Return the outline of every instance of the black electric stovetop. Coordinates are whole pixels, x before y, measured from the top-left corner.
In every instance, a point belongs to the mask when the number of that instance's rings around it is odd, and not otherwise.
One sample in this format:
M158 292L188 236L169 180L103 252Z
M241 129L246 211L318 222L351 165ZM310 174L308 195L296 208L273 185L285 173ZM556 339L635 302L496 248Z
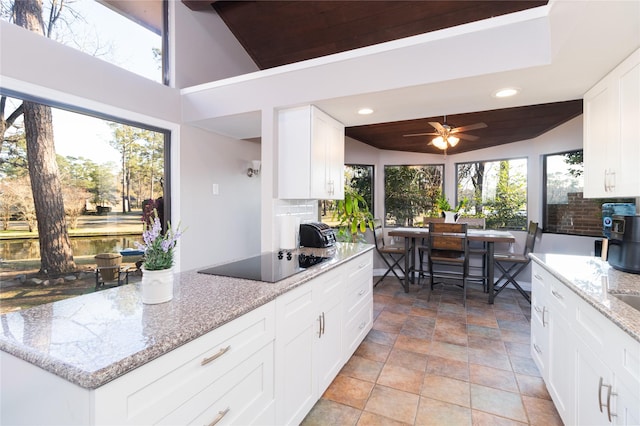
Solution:
M281 252L264 253L264 254L198 271L200 273L212 275L217 275L273 283L284 279L303 271L307 268L330 259L330 257L325 257L287 252L279 251Z

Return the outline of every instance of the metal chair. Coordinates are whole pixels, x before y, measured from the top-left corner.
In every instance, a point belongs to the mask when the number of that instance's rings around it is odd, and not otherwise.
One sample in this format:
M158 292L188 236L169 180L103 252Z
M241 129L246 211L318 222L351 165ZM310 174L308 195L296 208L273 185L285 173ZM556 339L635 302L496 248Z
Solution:
M529 224L524 250L522 254L504 253L498 253L494 254L494 264L496 268L500 270L502 274L498 280L494 283L494 296L497 296L508 284L512 284L525 298L531 304L530 296L524 290L517 281L516 278L527 266L531 260L528 256L534 249L536 241L542 235L542 230L536 222L530 221Z
M388 267L387 271L378 280L375 284L374 287L378 285L391 271L402 284L402 278L396 273L395 268L399 268L406 277L406 274L399 263L405 258L405 249L404 245L390 244L386 244L384 238L384 234L382 226L382 221L379 219L374 219L374 237L376 249L382 259Z
M463 305L466 305L466 295L468 272L468 251L467 224L455 223L437 223L431 222L429 225L429 234L427 252L427 258L430 280L430 289L433 290L434 285L437 283L445 284L445 282L435 280L453 280L455 286L461 286L463 290Z
M96 263L95 276L96 284L95 289L96 291L102 288L106 288L106 283L111 282L113 286L119 286L124 284L128 284L129 267L122 267L121 264L122 257L120 254L110 253L102 253L95 256Z

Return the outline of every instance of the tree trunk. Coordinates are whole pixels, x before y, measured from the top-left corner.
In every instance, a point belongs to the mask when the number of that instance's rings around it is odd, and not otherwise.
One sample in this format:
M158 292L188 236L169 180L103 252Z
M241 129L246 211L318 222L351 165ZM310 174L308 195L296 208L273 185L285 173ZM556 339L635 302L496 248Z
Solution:
M29 102L24 102L24 122L27 147L27 156L29 172L36 213L40 247L41 265L40 272L51 274L61 273L76 270L66 224L61 186L59 178L54 142L51 108L40 104ZM22 0L15 2L16 23L21 26L37 33L44 35L44 26L42 18L42 0Z

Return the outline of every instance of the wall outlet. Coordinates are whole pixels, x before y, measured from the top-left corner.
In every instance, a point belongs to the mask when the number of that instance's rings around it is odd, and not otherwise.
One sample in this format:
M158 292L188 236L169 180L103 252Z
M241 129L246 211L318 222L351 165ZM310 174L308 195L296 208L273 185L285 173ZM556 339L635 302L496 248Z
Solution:
M215 195L219 195L219 184L214 183L213 185L212 183L212 194Z

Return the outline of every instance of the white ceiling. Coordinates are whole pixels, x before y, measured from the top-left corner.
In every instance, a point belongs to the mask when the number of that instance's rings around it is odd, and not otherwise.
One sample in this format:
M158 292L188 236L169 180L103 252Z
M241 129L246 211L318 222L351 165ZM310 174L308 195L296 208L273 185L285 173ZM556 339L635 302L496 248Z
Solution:
M547 6L346 52L210 83L183 90L183 117L186 122L232 137L251 138L260 136L260 107L278 108L311 102L348 126L371 124L442 115L471 112L578 99L608 72L640 46L640 0L551 0ZM517 97L496 100L492 95L494 91L505 86L515 86L522 90ZM376 113L366 116L357 115L356 111L364 106L374 109Z

